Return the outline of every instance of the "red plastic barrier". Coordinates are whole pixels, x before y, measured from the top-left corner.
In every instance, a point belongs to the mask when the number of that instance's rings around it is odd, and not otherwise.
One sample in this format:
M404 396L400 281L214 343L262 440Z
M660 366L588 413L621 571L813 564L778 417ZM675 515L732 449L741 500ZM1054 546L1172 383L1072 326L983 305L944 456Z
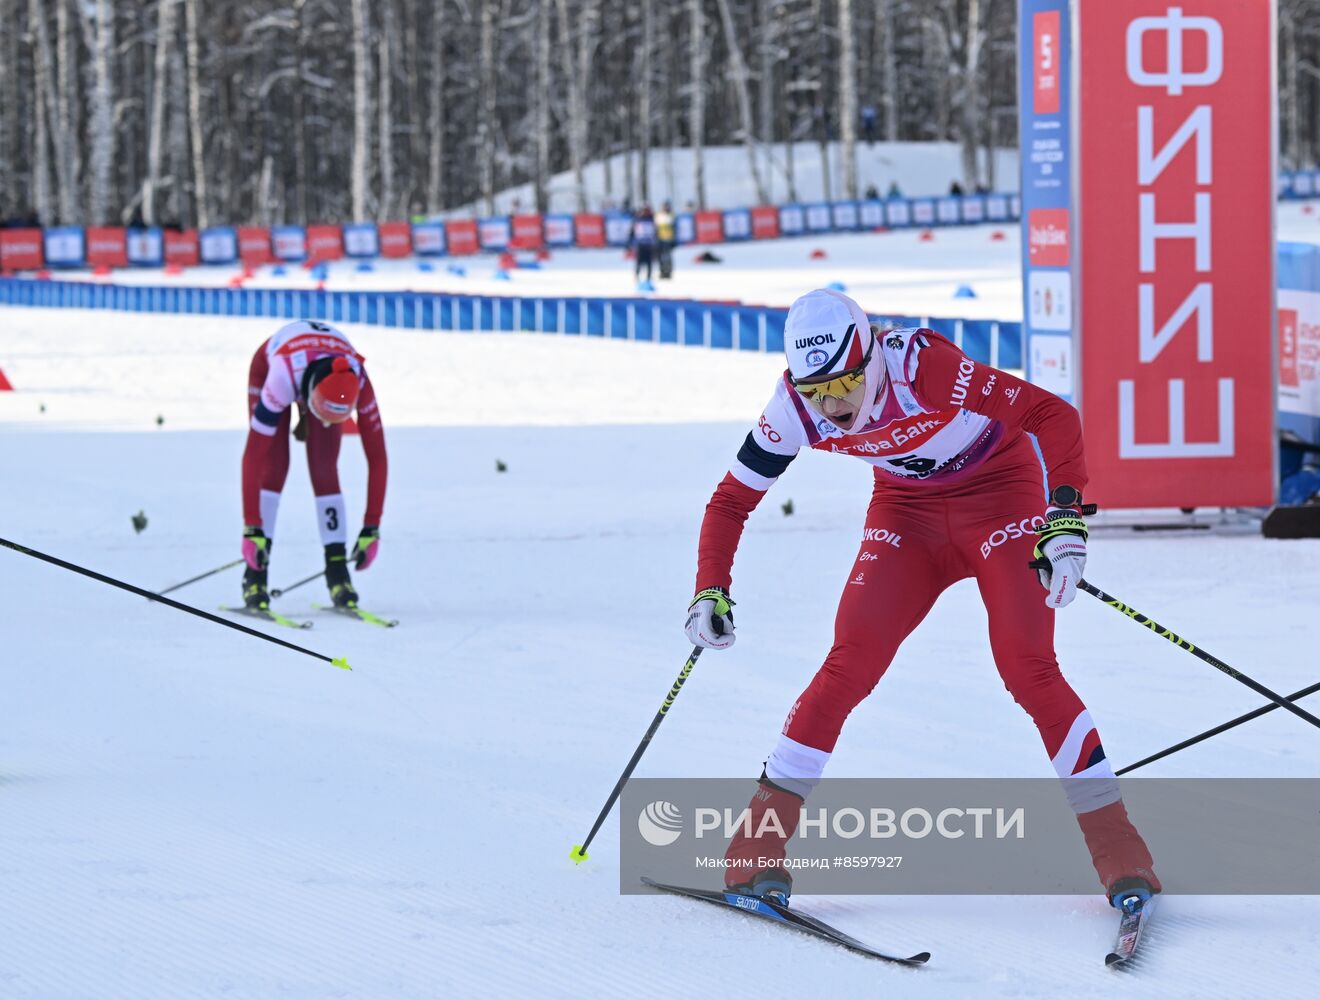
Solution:
M86 261L95 269L99 267L128 267L126 231L121 227L91 227L86 230Z
M262 227L238 227L239 258L245 266L252 267L263 265L274 260L271 244L270 229Z
M605 232L603 216L598 214L576 214L574 218L574 229L576 240L576 245L580 247L605 247Z
M479 251L478 228L476 220L470 219L459 219L445 221L445 229L449 254L456 255L474 254Z
M307 259L313 261L342 260L344 253L342 231L338 225L321 225L309 225L306 229L306 237Z
M717 243L723 241L723 213L719 211L704 211L695 213L695 243Z
M411 224L404 222L389 222L378 225L378 236L381 255L385 257L404 257L412 254L411 233Z
M44 265L43 231L38 228L0 230L0 271L7 271L40 269Z
M543 246L543 236L541 216L536 214L527 214L512 216L512 236L510 244L511 248L532 250L539 249Z
M164 252L166 264L183 267L196 266L200 263L199 236L195 229L182 232L167 230L164 234Z
M779 211L777 207L771 206L758 206L751 209L752 235L754 239L763 239L776 238L780 235L779 224Z

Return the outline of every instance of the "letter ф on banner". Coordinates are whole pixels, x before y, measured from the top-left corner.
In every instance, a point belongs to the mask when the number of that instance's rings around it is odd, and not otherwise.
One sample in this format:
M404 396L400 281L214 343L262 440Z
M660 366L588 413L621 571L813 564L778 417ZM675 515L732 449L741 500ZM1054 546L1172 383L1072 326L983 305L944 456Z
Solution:
M1243 4L1227 0L1186 0L1180 5L1148 0L1077 4L1078 109L1081 403L1092 492L1111 507L1267 505L1274 499L1273 274L1273 3Z

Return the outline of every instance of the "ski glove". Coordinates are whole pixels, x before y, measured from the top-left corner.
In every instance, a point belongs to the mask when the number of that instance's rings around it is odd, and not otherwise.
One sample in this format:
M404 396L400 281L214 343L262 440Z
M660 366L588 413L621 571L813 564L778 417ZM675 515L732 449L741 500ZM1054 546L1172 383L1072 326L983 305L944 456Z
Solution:
M261 527L249 525L243 529L242 554L245 561L252 570L259 572L265 570L269 564L270 540L265 536Z
M362 528L355 545L353 557L356 569L360 571L366 570L374 561L378 554L380 543L379 527L374 525L367 525Z
M733 603L725 587L706 588L696 594L689 606L685 629L688 639L696 646L712 649L725 649L733 645L735 640L732 610Z
M1049 508L1046 523L1036 528L1039 539L1034 551L1036 558L1032 565L1037 571L1042 586L1048 591L1045 605L1055 609L1065 607L1074 600L1078 583L1083 577L1086 561L1088 531L1080 513L1072 508Z

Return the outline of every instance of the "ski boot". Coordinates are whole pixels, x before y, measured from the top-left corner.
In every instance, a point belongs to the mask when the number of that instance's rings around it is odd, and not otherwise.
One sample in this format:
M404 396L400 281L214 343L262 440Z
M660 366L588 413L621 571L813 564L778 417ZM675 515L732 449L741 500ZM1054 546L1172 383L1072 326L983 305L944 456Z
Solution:
M793 879L784 866L788 841L793 835L799 822L802 798L770 781L763 771L759 783L746 812L744 819L726 851L725 885L728 891L767 898L781 905L788 905Z
M333 543L325 546L325 558L326 566L325 577L332 602L336 608L355 608L358 602L358 595L353 586L348 569L346 546L342 543Z
M1153 870L1153 861L1146 844L1129 819L1123 803L1120 799L1094 811L1078 814L1077 818L1092 858L1095 869L1112 905L1119 907L1119 901L1127 897L1135 883L1145 887L1146 899L1162 890L1162 885Z
M1137 912L1151 899L1157 890L1144 878L1137 876L1127 876L1119 879L1110 885L1107 892L1111 905L1125 914Z
M267 587L267 570L254 570L250 566L245 568L243 579L243 596L244 606L249 609L262 611L269 610L270 599Z
M792 889L792 877L787 871L781 868L761 870L749 881L726 886L726 891L765 899L787 908Z

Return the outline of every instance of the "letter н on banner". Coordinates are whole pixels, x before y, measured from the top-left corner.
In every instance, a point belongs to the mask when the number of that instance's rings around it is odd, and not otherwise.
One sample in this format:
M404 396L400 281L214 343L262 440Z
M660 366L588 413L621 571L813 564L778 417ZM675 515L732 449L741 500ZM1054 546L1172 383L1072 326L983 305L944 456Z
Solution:
M1111 0L1077 4L1074 52L1078 97L1075 142L1081 405L1091 483L1087 494L1115 507L1268 505L1275 496L1274 286L1274 2Z

